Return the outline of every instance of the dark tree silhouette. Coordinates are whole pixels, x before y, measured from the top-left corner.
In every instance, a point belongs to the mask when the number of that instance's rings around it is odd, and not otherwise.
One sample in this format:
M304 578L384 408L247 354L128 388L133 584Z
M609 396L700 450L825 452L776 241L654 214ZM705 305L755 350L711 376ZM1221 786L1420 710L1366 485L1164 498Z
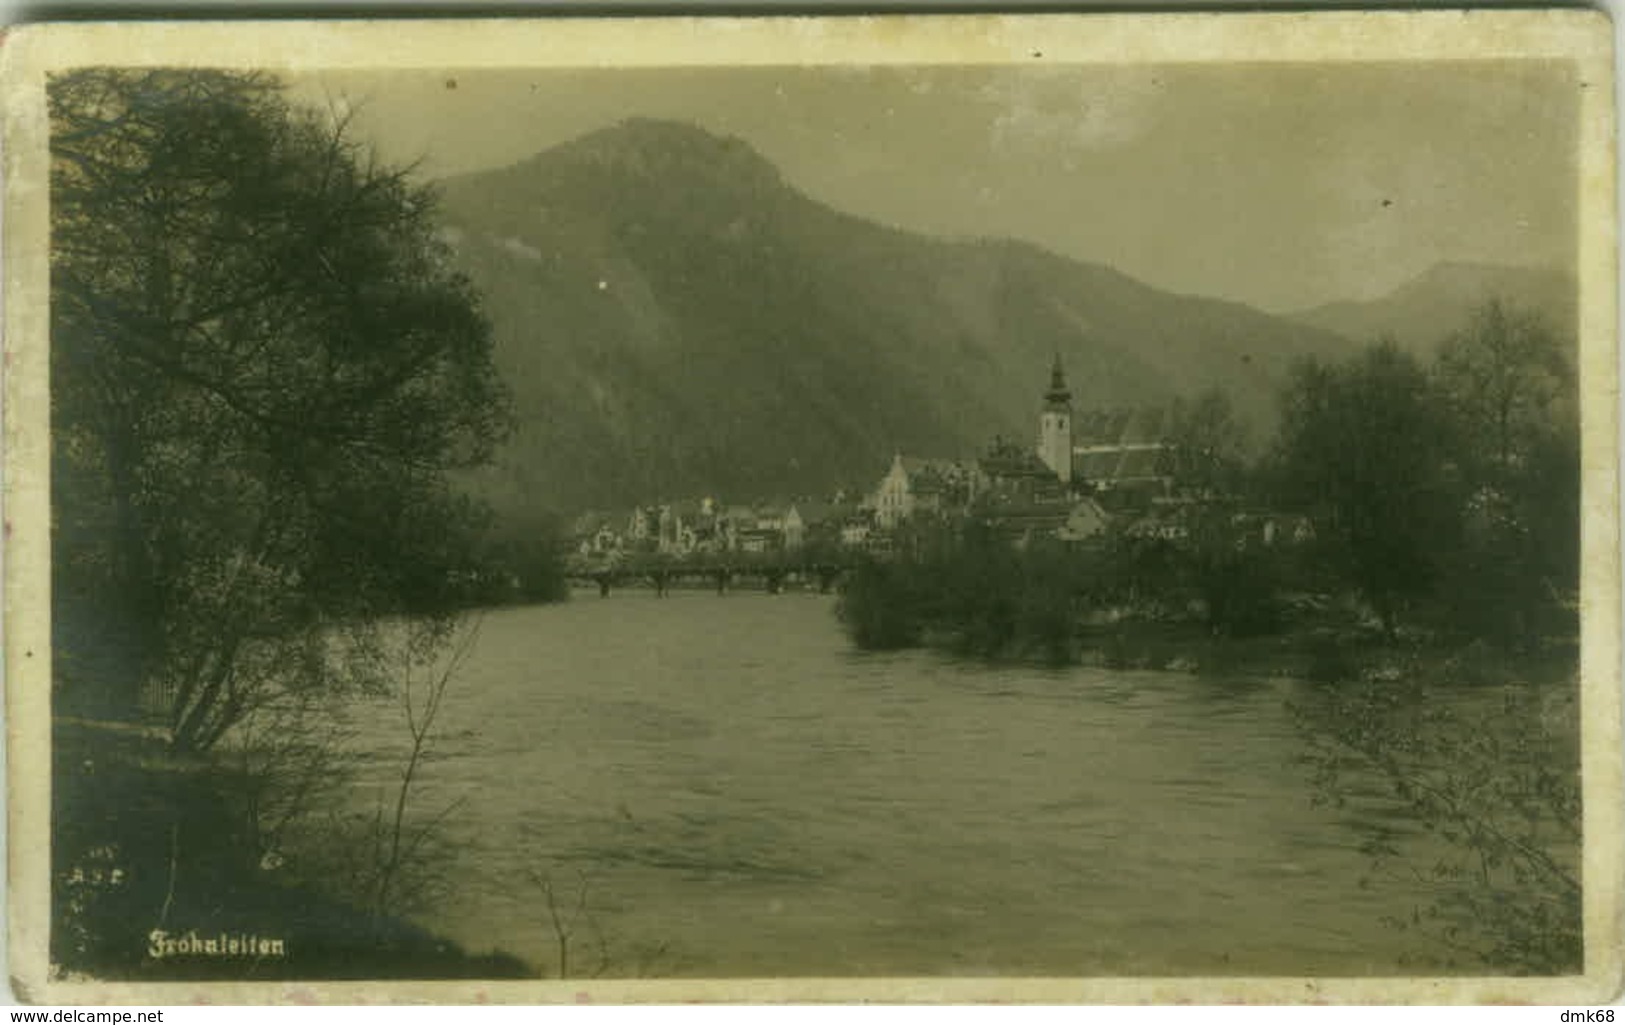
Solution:
M1426 593L1436 581L1440 555L1454 543L1460 506L1451 418L1424 369L1390 342L1372 346L1346 363L1330 366L1310 361L1298 367L1285 392L1273 471L1284 499L1314 516L1318 536L1328 545L1328 555L1371 605L1391 634L1402 604Z
M366 652L369 625L385 613L448 613L452 579L470 560L475 510L447 484L446 471L484 462L506 425L505 401L492 365L489 330L470 285L451 269L433 222L434 196L348 138L342 116L291 106L268 76L214 71L92 69L54 77L48 86L52 136L52 391L55 602L62 695L107 709L131 710L144 694L164 708L176 749L206 749L255 705L277 692L324 690L356 679L333 654Z
M1236 414L1228 394L1217 388L1209 388L1193 398L1176 398L1170 403L1164 423L1163 448L1158 454L1158 471L1169 478L1181 493L1197 498L1231 497L1244 489L1248 450L1246 431Z
M1451 590L1461 596L1459 619L1476 633L1522 644L1549 634L1572 633L1575 626L1580 552L1580 437L1572 339L1560 340L1536 314L1493 301L1478 309L1466 328L1445 341L1434 373L1461 429L1461 460L1468 487L1463 543L1453 558Z
M1467 327L1444 341L1439 351L1438 374L1453 411L1465 428L1466 451L1475 474L1496 483L1519 472L1539 447L1574 414L1573 366L1556 336L1535 313L1492 300L1475 310Z

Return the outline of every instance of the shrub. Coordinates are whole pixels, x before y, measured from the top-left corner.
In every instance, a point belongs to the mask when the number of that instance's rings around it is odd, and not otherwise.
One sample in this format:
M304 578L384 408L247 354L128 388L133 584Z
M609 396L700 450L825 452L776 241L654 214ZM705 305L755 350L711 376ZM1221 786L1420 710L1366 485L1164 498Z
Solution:
M1323 691L1294 711L1306 737L1317 803L1341 806L1356 800L1370 801L1374 780L1432 840L1400 833L1386 815L1363 816L1371 872L1362 885L1378 885L1387 878L1427 886L1431 895L1408 916L1388 919L1395 928L1426 939L1450 966L1462 957L1497 971L1525 974L1556 974L1578 971L1583 964L1582 895L1578 860L1582 826L1577 746L1578 722L1573 683L1562 691L1519 684L1502 687L1497 701L1474 701L1465 713L1425 692L1414 675L1388 680L1375 679Z
M917 596L910 587L906 569L895 564L870 561L859 566L850 576L837 602L837 614L857 646L865 650L892 650L914 646L920 641L920 625L915 607Z

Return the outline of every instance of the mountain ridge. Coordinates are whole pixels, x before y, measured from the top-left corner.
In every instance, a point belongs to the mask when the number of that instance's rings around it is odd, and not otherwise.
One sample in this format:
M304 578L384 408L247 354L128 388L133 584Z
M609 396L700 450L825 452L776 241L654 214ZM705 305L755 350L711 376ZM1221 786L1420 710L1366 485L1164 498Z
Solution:
M1419 355L1430 356L1441 342L1466 326L1473 309L1493 299L1539 313L1558 337L1573 337L1578 319L1578 285L1574 274L1557 267L1464 261L1442 261L1385 294L1369 300L1342 300L1283 315L1302 324L1336 332L1362 344L1387 337Z
M778 169L743 141L682 123L635 119L581 136L497 170L455 176L440 182L445 238L482 294L495 329L497 363L513 392L518 431L479 487L504 516L543 506L564 512L707 494L732 499L871 487L894 452L961 457L979 452L996 436L1029 438L1052 358L1063 357L1079 409L1157 403L1213 385L1225 389L1258 438L1272 423L1274 394L1296 359L1346 355L1352 345L1339 333L1273 316L1235 301L1163 292L1107 265L1074 260L1014 238L948 239L919 234L838 211L790 186Z

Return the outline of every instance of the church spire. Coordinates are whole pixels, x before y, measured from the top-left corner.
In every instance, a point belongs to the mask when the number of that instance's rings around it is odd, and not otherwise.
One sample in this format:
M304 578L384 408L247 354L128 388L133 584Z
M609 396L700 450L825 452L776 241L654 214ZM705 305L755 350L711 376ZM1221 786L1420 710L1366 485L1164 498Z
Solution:
M1060 356L1057 351L1053 363L1050 385L1044 396L1045 404L1040 414L1037 451L1039 457L1056 475L1062 484L1069 484L1072 478L1073 449L1071 415L1071 393L1067 385Z
M1058 351L1054 357L1052 368L1050 386L1044 397L1047 403L1052 406L1063 407L1070 406L1071 394L1066 382L1061 358Z

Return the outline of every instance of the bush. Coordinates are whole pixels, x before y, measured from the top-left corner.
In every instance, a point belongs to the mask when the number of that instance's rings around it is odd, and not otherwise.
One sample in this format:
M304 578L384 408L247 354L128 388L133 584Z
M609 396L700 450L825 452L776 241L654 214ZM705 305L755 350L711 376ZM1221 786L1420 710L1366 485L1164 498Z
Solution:
M865 650L892 650L914 646L920 641L920 626L915 605L918 600L904 569L895 564L870 561L859 566L851 575L837 602L837 614L857 646Z
M943 535L915 545L913 551L892 561L866 563L850 576L836 610L857 647L873 651L915 646L928 636L943 638L954 653L977 658L1035 658L1053 665L1072 662L1080 589L1080 560L1059 548L1043 547L1020 551L1002 540L972 530L963 536Z
M1267 553L1230 548L1214 555L1195 554L1197 588L1205 604L1208 624L1214 632L1234 637L1255 636L1278 632L1282 621L1274 567Z
M1581 816L1576 687L1542 688L1520 683L1501 687L1498 698L1467 703L1465 713L1427 693L1415 673L1322 690L1294 711L1306 737L1317 802L1339 807L1384 791L1431 840L1394 829L1391 815L1362 815L1371 872L1361 885L1379 885L1385 878L1428 885L1432 896L1406 917L1388 920L1393 927L1427 940L1449 967L1462 957L1495 971L1522 974L1559 974L1579 971L1583 964L1582 895L1579 866Z

